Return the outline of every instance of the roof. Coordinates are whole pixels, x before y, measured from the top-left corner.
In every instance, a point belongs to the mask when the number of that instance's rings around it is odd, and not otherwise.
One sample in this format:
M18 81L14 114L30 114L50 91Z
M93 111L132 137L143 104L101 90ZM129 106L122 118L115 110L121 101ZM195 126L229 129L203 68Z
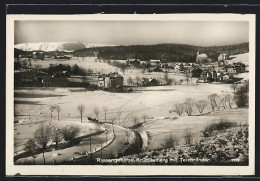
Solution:
M123 78L121 75L116 72L111 73L106 75L108 77L122 77Z
M206 58L209 57L205 54L200 54L196 57L201 58Z
M99 75L98 79L99 78L112 77L122 77L122 78L124 77L119 74L117 73L119 72L112 72L108 74L103 74Z
M160 60L156 60L152 59L148 61L152 62L160 62Z

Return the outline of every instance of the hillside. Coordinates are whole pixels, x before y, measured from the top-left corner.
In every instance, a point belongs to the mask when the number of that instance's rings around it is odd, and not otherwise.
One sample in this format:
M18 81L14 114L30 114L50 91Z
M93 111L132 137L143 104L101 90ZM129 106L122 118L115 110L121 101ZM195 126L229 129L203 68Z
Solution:
M93 56L93 52L98 52L98 58L105 59L116 59L114 60L120 59L137 58L142 60L157 59L164 59L168 61L175 62L179 61L186 62L195 62L198 50L201 53L206 53L209 57L213 59L213 61L217 61L219 54L223 53L227 53L231 55L241 54L242 53L247 53L249 50L249 43L243 43L241 44L230 45L224 46L202 47L189 45L179 44L169 44L147 45L136 45L126 46L104 47L100 47L85 49L87 48L74 51L74 56Z

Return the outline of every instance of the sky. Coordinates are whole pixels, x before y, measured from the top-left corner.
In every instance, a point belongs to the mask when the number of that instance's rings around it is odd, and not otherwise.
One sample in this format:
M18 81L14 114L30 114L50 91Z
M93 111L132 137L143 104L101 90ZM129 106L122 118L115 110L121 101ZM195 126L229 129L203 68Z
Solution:
M171 21L30 21L15 21L15 44L24 43L49 42L85 42L91 44L127 45L141 45L167 43L176 43L203 46L215 46L236 44L238 43L249 42L249 23L246 21Z

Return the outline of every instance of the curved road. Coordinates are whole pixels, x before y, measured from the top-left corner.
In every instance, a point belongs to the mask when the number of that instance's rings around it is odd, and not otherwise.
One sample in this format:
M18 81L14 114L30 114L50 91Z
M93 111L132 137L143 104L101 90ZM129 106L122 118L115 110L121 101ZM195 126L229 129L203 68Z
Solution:
M92 154L92 159L95 161L93 162L94 164L97 158L101 158L101 154L102 154L102 158L112 158L119 154L122 154L128 145L125 145L127 138L125 133L123 129L119 127L115 126L114 125L114 130L115 136L114 140L106 147L101 150L96 152ZM73 164L91 164L91 156L89 155L86 157L85 157L74 160Z

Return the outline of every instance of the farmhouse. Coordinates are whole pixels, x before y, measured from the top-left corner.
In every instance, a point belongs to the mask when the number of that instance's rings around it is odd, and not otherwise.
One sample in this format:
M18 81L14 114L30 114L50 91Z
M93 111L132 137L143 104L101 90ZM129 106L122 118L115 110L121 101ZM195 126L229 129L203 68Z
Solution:
M122 89L123 85L123 77L119 74L116 72L112 72L114 73L104 74L103 74L98 77L98 86L101 88L108 88L106 89L113 88L117 88L121 87Z

